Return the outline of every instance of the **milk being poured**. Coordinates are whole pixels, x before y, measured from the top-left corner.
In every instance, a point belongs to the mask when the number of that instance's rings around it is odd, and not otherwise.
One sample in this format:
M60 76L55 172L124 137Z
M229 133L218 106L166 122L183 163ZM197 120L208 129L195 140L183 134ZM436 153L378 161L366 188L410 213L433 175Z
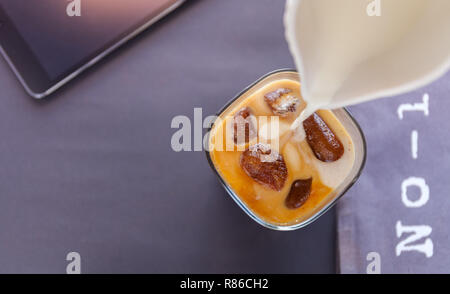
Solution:
M409 91L424 85L441 76L450 66L450 0L382 0L378 1L360 0L288 0L285 17L286 35L289 45L302 81L302 95L308 106L291 128L296 128L308 117L318 109L332 109Z

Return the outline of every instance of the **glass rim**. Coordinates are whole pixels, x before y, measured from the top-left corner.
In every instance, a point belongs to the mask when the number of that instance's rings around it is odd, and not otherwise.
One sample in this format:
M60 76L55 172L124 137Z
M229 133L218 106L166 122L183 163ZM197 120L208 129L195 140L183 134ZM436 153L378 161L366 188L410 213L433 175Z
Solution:
M355 126L361 138L363 151L361 163L358 170L355 175L338 196L335 197L321 209L317 212L303 221L292 225L278 225L266 221L253 212L225 181L218 171L213 162L210 153L209 148L205 148L205 154L211 168L215 173L224 189L240 208L252 219L259 224L270 229L280 231L293 231L307 226L315 221L335 205L359 179L365 166L367 157L367 144L365 136L359 124L347 108L343 107L336 110L342 109ZM298 74L297 70L289 68L285 68L272 71L259 78L248 86L225 104L216 114L217 118L233 103L243 95L253 88L257 84L267 78L275 74L282 73L293 73ZM218 119L216 119L208 129L208 147L209 145L209 134Z

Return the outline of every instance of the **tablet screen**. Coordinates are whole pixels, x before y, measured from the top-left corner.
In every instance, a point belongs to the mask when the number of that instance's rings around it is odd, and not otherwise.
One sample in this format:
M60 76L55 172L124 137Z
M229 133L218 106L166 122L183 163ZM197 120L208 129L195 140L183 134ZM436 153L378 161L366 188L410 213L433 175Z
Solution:
M47 74L50 81L57 78L99 54L108 47L138 28L176 2L175 0L77 0L73 1L67 0L0 0L0 5L34 56Z

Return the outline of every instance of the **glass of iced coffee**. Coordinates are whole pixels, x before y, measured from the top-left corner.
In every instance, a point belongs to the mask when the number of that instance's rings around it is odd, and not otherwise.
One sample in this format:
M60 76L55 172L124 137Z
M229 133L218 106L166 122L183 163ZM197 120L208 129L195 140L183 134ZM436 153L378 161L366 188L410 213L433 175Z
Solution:
M352 185L357 179L364 165L366 154L366 148L364 136L358 125L346 109L328 110L319 110L304 121L299 128L290 128L305 107L301 94L301 85L297 72L293 70L279 70L263 77L247 88L221 110L209 133L207 156L211 166L218 176L222 184L232 198L250 217L263 226L278 230L292 230L304 227L316 219L332 206Z

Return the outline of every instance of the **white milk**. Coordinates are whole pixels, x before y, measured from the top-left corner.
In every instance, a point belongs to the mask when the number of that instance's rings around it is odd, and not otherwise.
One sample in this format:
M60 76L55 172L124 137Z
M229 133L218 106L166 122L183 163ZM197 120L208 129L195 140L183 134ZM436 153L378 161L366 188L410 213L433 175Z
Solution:
M301 122L318 109L333 109L382 97L395 95L418 88L440 77L450 66L450 0L287 0L285 23L287 40L302 81L302 92L307 108L292 127L297 128ZM380 16L368 16L377 13L377 1L380 5Z

